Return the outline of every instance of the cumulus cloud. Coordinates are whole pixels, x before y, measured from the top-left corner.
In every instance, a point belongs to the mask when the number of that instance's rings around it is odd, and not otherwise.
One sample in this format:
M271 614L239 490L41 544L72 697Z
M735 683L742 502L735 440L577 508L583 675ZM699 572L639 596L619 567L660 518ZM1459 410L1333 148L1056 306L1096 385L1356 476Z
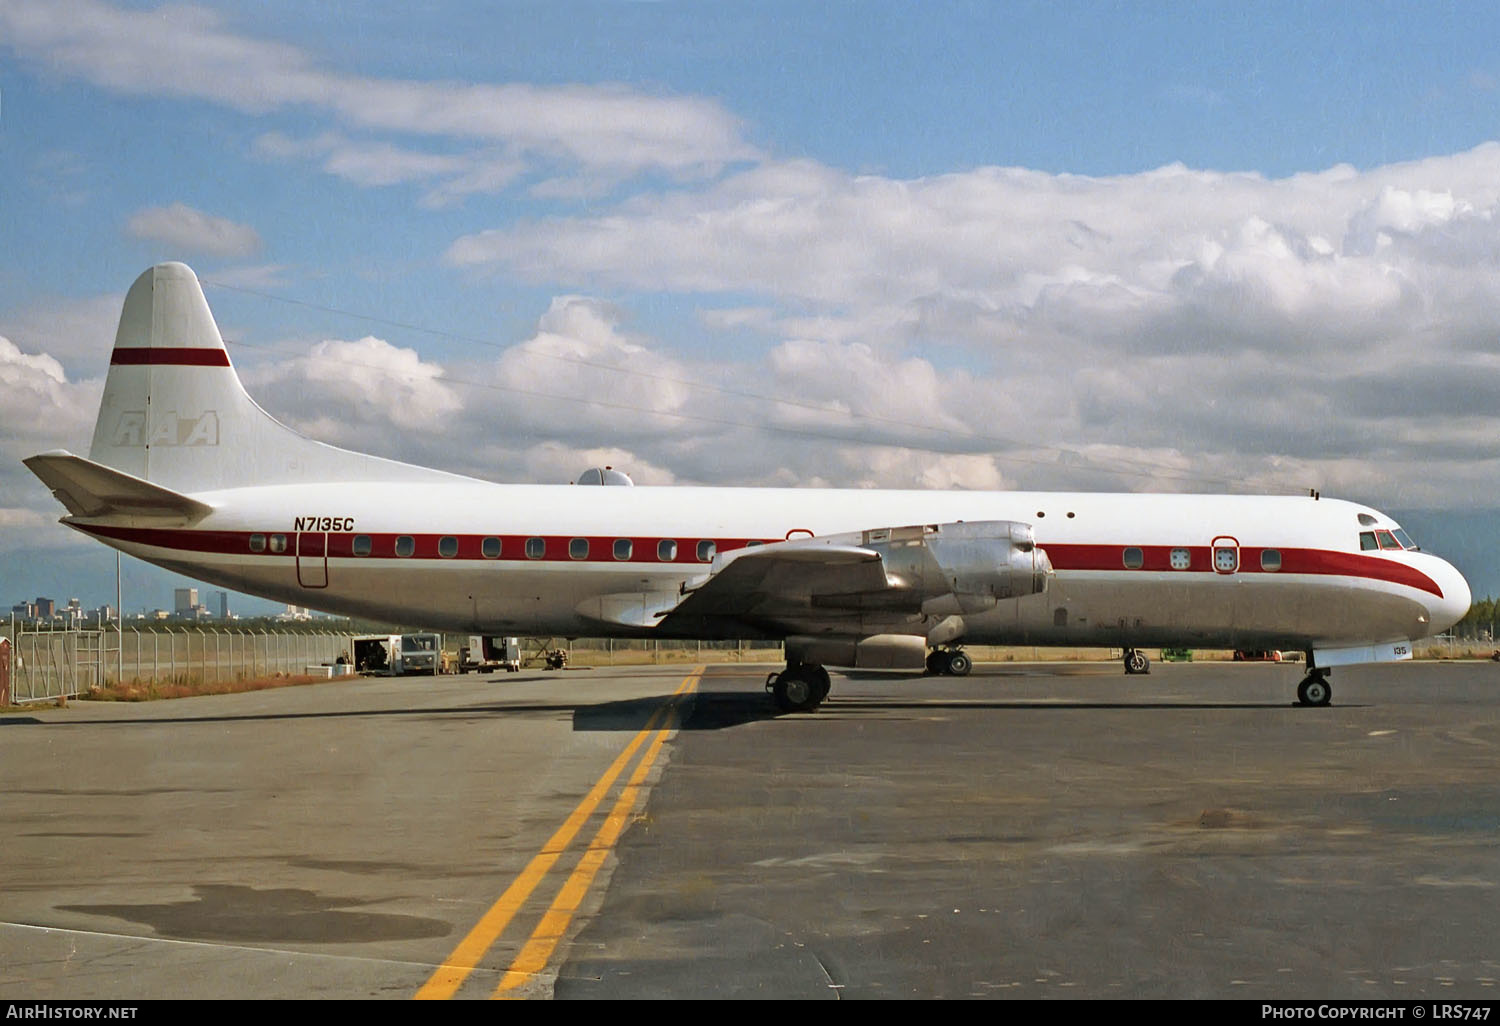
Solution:
M1357 495L1437 502L1500 430L1481 382L1489 359L1500 354L1500 145L1486 144L1468 152L1360 171L1346 166L1280 179L1180 167L1102 178L995 167L910 181L849 174L809 161L765 163L704 186L634 197L602 212L517 223L461 237L447 251L453 266L493 268L528 280L703 297L700 321L712 330L756 334L768 347L758 379L787 401L757 411L766 427L855 432L867 446L902 445L934 465L944 456L993 458L1010 482L1027 486L1294 488L1354 483ZM872 479L825 450L817 463L788 453L805 478ZM915 470L871 448L864 464L883 483L914 483ZM759 303L718 307L718 297L748 295ZM683 451L689 474L709 469Z
M684 429L681 413L688 411L693 371L622 329L620 312L606 302L572 295L555 298L539 322L533 337L505 351L484 380L512 392L505 404L504 419L518 431L529 433L562 427L574 443L603 442L674 434Z
M46 354L25 352L10 339L0 335L0 471L0 528L19 528L23 530L0 530L0 549L41 548L81 544L80 536L56 523L61 511L46 489L21 463L23 458L49 449L64 448L86 453L102 387L101 379L70 381L61 362Z
M145 208L132 215L126 225L127 232L135 238L163 243L175 251L183 253L199 253L222 257L242 257L252 255L260 249L262 243L259 235L252 227L221 217L210 215L179 202L166 207Z
M313 345L305 355L279 360L240 372L251 393L265 396L268 409L280 419L312 437L347 448L389 456L431 458L464 405L452 386L443 381L443 367L423 360L414 350L395 346L371 335L357 340L323 340ZM407 438L430 443L413 446Z

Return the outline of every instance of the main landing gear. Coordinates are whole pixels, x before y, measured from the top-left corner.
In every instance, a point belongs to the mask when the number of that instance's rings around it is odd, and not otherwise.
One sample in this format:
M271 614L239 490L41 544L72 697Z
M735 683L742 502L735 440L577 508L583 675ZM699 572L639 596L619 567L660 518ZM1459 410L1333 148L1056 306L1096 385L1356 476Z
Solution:
M1297 690L1298 704L1307 706L1324 707L1331 703L1332 691L1328 679L1329 669L1310 668L1308 674L1299 684Z
M926 658L926 672L931 675L942 675L965 676L972 672L972 658L960 649L935 649Z
M1125 648L1124 653L1124 670L1127 675L1149 674L1150 668L1149 658L1143 650L1131 648Z
M784 712L800 712L813 710L824 701L829 693L831 684L828 672L821 665L801 663L787 666L782 672L770 674L765 687L773 696L780 710Z

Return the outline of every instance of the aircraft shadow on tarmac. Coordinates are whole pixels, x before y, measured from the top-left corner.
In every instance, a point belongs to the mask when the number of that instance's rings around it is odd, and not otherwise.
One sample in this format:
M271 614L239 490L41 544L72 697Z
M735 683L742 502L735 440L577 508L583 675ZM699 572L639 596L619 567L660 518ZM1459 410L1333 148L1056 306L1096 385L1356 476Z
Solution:
M1123 710L1158 711L1225 710L1282 710L1296 705L1292 702L1216 701L1117 701L1011 698L921 698L908 695L840 697L837 692L816 711L783 714L769 694L756 690L701 690L681 701L684 718L674 728L687 731L718 730L768 720L808 721L906 712L961 711L1050 711ZM15 726L73 729L133 725L182 725L384 717L443 720L454 717L470 719L489 716L544 717L571 713L573 729L580 732L639 731L652 724L653 717L673 696L665 695L599 702L505 702L455 706L198 716L96 719L69 721L21 717L0 721ZM1360 707L1346 702L1340 708Z

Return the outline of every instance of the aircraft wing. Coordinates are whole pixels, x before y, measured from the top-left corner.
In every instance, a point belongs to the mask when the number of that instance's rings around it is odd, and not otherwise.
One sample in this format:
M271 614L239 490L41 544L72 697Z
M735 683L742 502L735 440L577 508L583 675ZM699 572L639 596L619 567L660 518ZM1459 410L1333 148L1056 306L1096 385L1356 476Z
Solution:
M23 462L53 493L73 516L93 518L109 516L131 516L194 523L213 511L211 506L156 484L61 450L57 450L28 457Z
M658 625L665 629L698 621L729 619L751 624L787 626L810 618L827 619L826 606L862 605L860 599L892 590L880 552L858 545L796 542L777 543L737 550L717 556L709 574L684 584L682 599L663 616Z

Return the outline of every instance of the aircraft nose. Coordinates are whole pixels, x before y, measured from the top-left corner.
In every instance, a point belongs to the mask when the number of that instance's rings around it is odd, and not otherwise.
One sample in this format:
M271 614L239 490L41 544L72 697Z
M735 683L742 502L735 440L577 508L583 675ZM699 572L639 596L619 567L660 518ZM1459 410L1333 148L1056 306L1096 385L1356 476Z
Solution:
M1436 557L1428 557L1433 561L1429 574L1442 591L1441 597L1434 596L1429 602L1429 630L1431 634L1438 634L1448 630L1466 615L1470 607L1472 596L1468 583L1460 572L1449 563Z

